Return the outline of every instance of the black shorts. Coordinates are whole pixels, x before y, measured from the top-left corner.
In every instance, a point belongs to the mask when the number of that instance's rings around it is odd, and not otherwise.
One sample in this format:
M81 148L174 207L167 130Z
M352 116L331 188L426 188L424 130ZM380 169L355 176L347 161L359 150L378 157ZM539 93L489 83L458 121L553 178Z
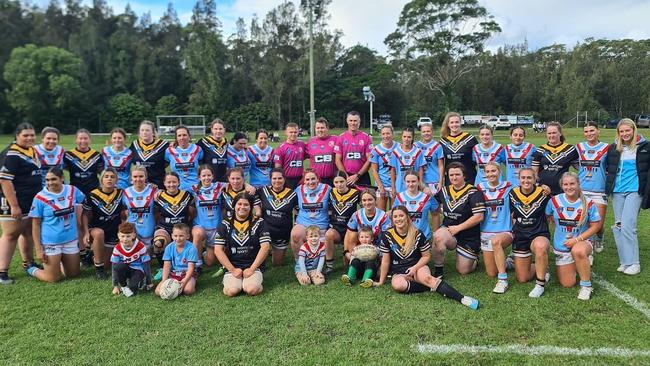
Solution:
M456 250L457 254L463 257L467 258L471 260L477 260L479 255L481 251L480 246L480 238L474 241L464 240L457 241Z
M18 203L20 208L22 212L22 216L25 217L29 214L33 201L33 199L26 198L22 197L17 197ZM4 217L11 218L11 208L8 201L3 196L0 200L0 217Z
M542 232L533 236L520 236L515 233L513 238L512 249L514 256L524 258L531 256L531 251L530 249L532 241L537 237L541 236L547 238L550 243L551 238L550 234L547 230L546 232Z
M280 231L276 231L270 230L269 232L271 239L271 244L272 248L280 250L285 250L289 247L290 237L291 232L286 230Z
M368 172L367 172L362 175L360 175L356 183L357 186L368 187L372 186L371 185L371 181L370 176ZM356 173L348 173L348 175L351 175Z
M329 227L334 230L339 234L342 241L343 241L344 238L347 231L347 226L335 225L330 224Z
M105 245L109 246L113 246L117 244L119 241L117 234L118 234L118 228L117 226L113 227L108 227L94 226L90 225L89 230L96 228L101 229L103 230L104 234L104 241Z

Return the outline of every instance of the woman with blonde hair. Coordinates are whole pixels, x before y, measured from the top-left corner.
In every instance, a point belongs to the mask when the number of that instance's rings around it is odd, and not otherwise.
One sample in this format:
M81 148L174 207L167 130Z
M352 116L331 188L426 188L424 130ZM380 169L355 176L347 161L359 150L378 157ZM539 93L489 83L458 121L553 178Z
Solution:
M601 226L600 217L595 203L584 195L581 189L578 175L572 172L567 172L562 175L560 182L564 193L554 196L547 204L546 211L549 221L554 223L555 228L552 242L556 260L558 280L563 287L573 287L576 282L576 271L580 278L580 290L577 299L584 300L589 300L592 292L590 256L593 250L593 245L589 239L593 235L597 233Z
M450 112L446 114L442 124L440 144L442 144L444 161L444 171L447 172L449 164L455 162L459 162L464 166L466 173L466 182L474 182L477 173L475 164L472 157L474 146L478 144L476 137L467 132L463 132L461 126L461 115L456 112ZM445 185L450 184L448 175L445 178Z
M650 187L647 183L650 175L650 146L646 140L638 134L635 123L630 119L625 118L620 121L617 127L617 136L614 144L609 145L607 156L606 193L612 195L614 212L614 225L612 229L618 252L620 265L617 271L630 275L635 275L640 273L639 247L637 233L637 221L640 208L646 209L650 207Z
M417 229L411 220L409 212L406 207L400 205L391 210L391 221L394 225L381 236L380 251L382 252L379 281L373 285L379 286L384 284L389 273L392 274L391 286L396 292L408 294L431 291L435 291L443 296L459 302L473 310L477 310L479 306L479 300L461 294L454 288L443 280L433 277L427 264L431 258L429 242L421 231Z

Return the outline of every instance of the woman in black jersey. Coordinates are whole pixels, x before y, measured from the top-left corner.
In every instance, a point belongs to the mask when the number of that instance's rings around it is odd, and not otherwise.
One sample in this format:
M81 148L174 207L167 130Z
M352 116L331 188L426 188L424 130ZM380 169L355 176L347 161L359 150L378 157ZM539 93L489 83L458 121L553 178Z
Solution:
M448 165L447 174L451 184L442 188L435 197L442 207L443 217L442 226L435 232L433 253L434 261L434 276L442 278L445 251L456 249L456 269L461 274L466 274L472 272L476 269L480 247L480 225L484 218L485 207L483 194L477 188L466 182L465 169L462 164L455 162Z
M164 182L165 189L158 192L154 201L155 207L156 229L154 233L153 246L153 251L162 267L162 254L165 248L171 241L171 235L174 224L183 223L189 226L192 224L196 212L192 193L179 189L180 183L180 178L176 172L169 172L165 175ZM158 281L162 273L160 270L154 279ZM200 258L197 264L197 268L203 264Z
M266 223L270 234L272 251L272 264L275 266L283 265L285 252L289 245L290 235L293 224L293 213L298 204L296 192L285 186L285 182L284 171L280 168L272 168L270 176L272 186L264 187L258 191L259 198L261 202L261 207L262 217Z
M131 164L144 166L147 170L149 182L154 184L159 188L163 189L163 182L165 174L165 169L168 164L165 158L165 152L169 146L168 142L157 137L154 124L151 121L145 120L140 123L138 130L138 139L132 142L130 148L133 152Z
M254 197L254 201L253 214L257 217L261 217L260 200L254 188L245 182L243 169L239 167L229 168L226 174L226 178L228 185L226 189L222 189L219 198L221 205L223 218L230 218L234 211L233 201L236 195L241 192L246 191Z
M546 130L547 143L537 147L537 149L533 155L532 167L538 177L538 183L550 187L552 195L563 193L559 183L562 175L567 172L571 166L577 166L579 159L579 155L575 147L565 142L565 138L562 132L562 126L557 122L548 122Z
M455 112L448 112L444 118L441 129L441 136L440 143L442 147L445 167L447 173L449 165L453 162L459 162L464 166L466 173L465 181L474 183L476 175L476 165L472 158L473 147L478 144L476 137L466 132L463 132L461 128L461 115ZM450 184L449 177L446 176L445 185Z
M264 262L268 254L271 239L264 219L253 216L254 197L245 192L241 192L233 199L234 213L230 219L224 219L218 228L215 240L215 253L219 261L227 271L224 275L223 282L223 293L229 297L233 297L242 292L252 296L262 293L263 288L262 284L263 280L262 270L264 266Z
M211 134L200 139L196 144L203 149L203 156L202 163L210 165L214 172L214 180L217 182L226 182L228 140L227 142L224 136L226 131L224 123L221 119L217 118L210 123L210 130Z
M0 217L2 232L0 239L0 285L13 284L13 279L9 278L8 271L17 243L19 244L24 267L27 268L33 260L33 245L31 221L27 216L30 210L33 199L41 189L40 162L37 157L34 149L35 137L34 127L28 123L22 123L17 126L15 133L15 141L6 148L3 153L3 159L0 170Z
M325 276L333 271L335 244L343 242L347 228L348 221L357 210L360 198L360 193L357 189L348 187L347 182L348 174L342 171L338 171L333 179L334 188L330 191L329 208L329 227L325 234L326 252L326 266L324 272Z
M412 223L408 209L404 206L398 205L391 212L391 221L393 226L382 234L380 248L382 255L381 260L379 281L373 285L379 286L385 283L388 274L392 274L391 285L396 292L405 293L414 293L432 291L459 302L476 311L479 306L479 300L463 295L443 280L433 277L427 264L431 258L430 245L423 233Z
M550 233L545 211L549 198L548 191L534 183L537 179L535 172L532 168L522 168L519 173L519 186L509 192L511 214L513 219L513 226L512 230L513 236L512 249L514 256L516 277L518 282L527 282L535 276L537 285L541 286L541 294L537 287L528 295L532 297L540 297L547 279L548 251L550 243ZM496 263L505 263L505 255L501 246L497 243L496 247L493 246ZM535 256L536 264L532 264L531 249Z
M100 173L100 188L96 188L86 196L83 205L83 214L81 218L83 228L88 228L83 243L92 247L97 279L103 279L108 278L105 271L110 265L110 256L114 247L118 241L117 235L119 226L121 222L121 213L124 208L122 205L122 190L116 188L118 178L116 169L108 167Z
M84 195L88 195L91 191L99 187L99 181L97 175L103 170L103 161L101 153L90 147L91 141L91 136L89 130L81 128L76 133L76 147L65 152L64 157L64 163L66 168L69 172L70 184L78 188Z

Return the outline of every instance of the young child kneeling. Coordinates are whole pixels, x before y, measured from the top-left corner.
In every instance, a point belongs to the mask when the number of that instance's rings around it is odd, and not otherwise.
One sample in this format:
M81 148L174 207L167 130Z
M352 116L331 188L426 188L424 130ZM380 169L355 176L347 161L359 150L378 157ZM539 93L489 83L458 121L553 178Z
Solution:
M160 294L162 285L169 277L180 282L182 290L181 294L191 295L195 292L197 275L195 271L199 256L194 244L188 241L190 234L189 226L183 223L174 224L171 237L173 241L164 249L163 260L164 261L162 279L156 288L155 292L158 297Z
M369 288L373 286L373 276L377 275L378 262L380 257L372 261L367 262L363 262L357 258L354 257L349 251L344 254L349 261L348 273L342 275L341 280L345 286L351 286L357 279L359 274L362 274L360 285L363 288ZM358 243L354 246L363 245L375 245L373 231L369 226L362 226L358 232Z
M301 285L308 285L312 283L319 286L325 282L325 278L322 272L325 262L325 252L326 246L324 242L320 240L320 228L314 224L306 228L306 242L300 248L295 267L296 277Z
M145 287L147 283L151 283L150 257L147 251L145 244L136 238L135 226L131 223L126 222L119 225L118 230L118 234L119 243L115 245L111 256L113 289L112 293L116 295L123 294L127 297L133 296L139 288Z

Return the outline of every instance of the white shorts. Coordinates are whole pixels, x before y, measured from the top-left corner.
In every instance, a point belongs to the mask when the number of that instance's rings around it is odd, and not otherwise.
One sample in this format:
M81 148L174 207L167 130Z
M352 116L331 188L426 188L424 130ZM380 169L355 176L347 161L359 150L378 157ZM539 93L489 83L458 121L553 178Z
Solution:
M604 193L595 192L587 191L583 191L583 193L587 198L591 199L594 203L607 206L608 202L608 198L606 194Z
M481 238L480 236L481 244L481 250L484 251L493 252L493 248L492 245L491 240L495 235L503 233L508 234L512 239L512 233L510 232L481 232Z
M390 197L390 193L392 192L392 187L388 186L389 187L385 186L384 187L385 194L384 192L383 196L386 197ZM376 197L381 199L382 195L380 192L378 188L376 191Z
M69 242L61 244L55 245L43 245L43 249L46 255L49 256L62 255L60 254L71 255L77 254L80 252L78 242L78 240L74 240Z
M559 251L554 249L554 253L556 258L556 266L568 265L573 263L575 262L570 251L568 252ZM587 240L586 242L593 248L591 241Z

